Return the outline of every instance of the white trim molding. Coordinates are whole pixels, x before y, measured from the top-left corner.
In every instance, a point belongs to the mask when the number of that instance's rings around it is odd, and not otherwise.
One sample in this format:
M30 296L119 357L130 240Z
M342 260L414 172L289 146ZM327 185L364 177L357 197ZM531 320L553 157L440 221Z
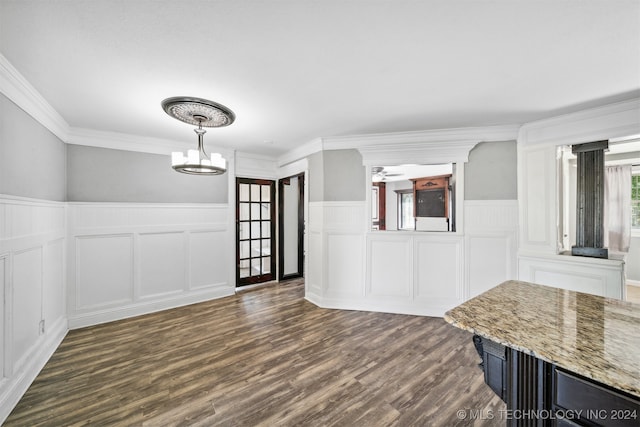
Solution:
M362 153L365 165L379 164L381 158L385 165L399 164L409 156L418 156L415 162L427 162L432 163L458 161L467 161L469 152L477 143L485 141L500 141L515 140L518 134L519 124L510 125L441 129L417 131L351 135L347 136L317 138L279 157L277 165L282 166L320 151L327 150L357 149ZM401 154L395 155L399 150L403 150Z
M518 143L525 145L543 144L550 145L568 145L599 140L606 140L634 135L640 135L640 97L629 100L606 105L550 118L524 124L520 129L518 136Z
M68 124L64 119L0 52L0 92L55 135L63 141L67 140L70 128Z
M384 165L387 166L405 164L409 162L417 164L464 163L468 161L468 154L481 140L463 140L461 141L433 141L417 143L390 144L366 146L358 148L363 158L363 165L368 166Z
M265 179L274 180L277 175L277 161L274 157L237 151L235 154L236 176L246 178Z
M285 153L278 158L277 163L278 167L282 167L288 164L304 158L309 156L315 153L323 150L323 138L316 138L304 144Z

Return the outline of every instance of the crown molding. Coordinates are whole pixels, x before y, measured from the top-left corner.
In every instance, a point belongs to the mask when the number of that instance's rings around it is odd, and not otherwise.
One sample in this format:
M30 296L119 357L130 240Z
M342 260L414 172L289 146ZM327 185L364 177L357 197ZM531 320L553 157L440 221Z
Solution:
M484 141L499 141L516 140L518 134L519 124L493 126L456 128L401 132L354 135L322 138L323 148L327 150L336 149L346 149L350 148L359 149L375 146L396 145L427 144L435 143L446 144L456 141L475 140L479 142Z
M19 107L50 131L62 141L66 141L69 133L69 125L64 119L0 52L0 92Z
M451 162L450 156L456 153L459 147L453 147L457 143L467 146L471 141L475 144L484 141L503 141L516 140L518 134L519 124L445 129L356 135L317 138L303 145L284 154L278 158L278 166L282 166L323 150L357 149L362 153L372 153L376 152L385 153L393 157L395 151L405 151L400 157L404 159L403 163L407 162L407 153L412 152L424 158L427 153L431 160L435 157L436 149L440 150L445 158L450 158L444 162ZM468 150L466 155L456 155L457 162L468 157ZM449 147L441 147L445 144Z
M524 124L520 129L517 142L522 145L568 145L592 141L626 137L633 135L640 135L640 98L632 99L550 118Z
M275 157L259 154L236 151L235 156L235 170L236 176L249 178L268 179L275 179L276 177L277 162Z
M324 138L316 138L301 146L291 150L278 157L277 162L278 168L288 164L309 156L315 153L323 150L323 142Z
M482 141L500 141L515 140L518 133L519 125L475 127L403 132L357 135L338 137L323 138L323 149L357 149L363 157L363 164L368 166L383 165L393 165L413 163L420 164L431 164L455 162L467 162L470 150Z
M468 161L468 153L482 140L476 139L474 140L450 141L430 141L418 143L410 143L388 144L373 145L357 148L362 156L364 166L374 166L383 165L388 166L406 164L429 164L454 163L463 163Z

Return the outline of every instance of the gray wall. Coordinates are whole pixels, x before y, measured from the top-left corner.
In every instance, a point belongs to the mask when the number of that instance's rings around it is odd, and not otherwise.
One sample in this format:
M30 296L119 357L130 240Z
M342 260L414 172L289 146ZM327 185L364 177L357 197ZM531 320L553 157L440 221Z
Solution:
M323 157L323 151L322 151L311 154L308 158L308 181L309 201L312 202L324 201L324 180Z
M228 203L228 174L217 176L195 176L178 173L172 169L170 156L76 145L68 145L67 150L67 201L105 202L180 203Z
M517 200L517 146L516 141L507 141L505 142L483 142L474 147L469 154L469 161L465 166L465 200Z
M324 201L364 201L366 197L365 167L363 166L361 153L354 149L346 150L328 150L323 152L324 188Z
M66 197L65 166L66 156L66 145L54 135L3 95L0 93L0 194L3 194L55 201L65 201Z

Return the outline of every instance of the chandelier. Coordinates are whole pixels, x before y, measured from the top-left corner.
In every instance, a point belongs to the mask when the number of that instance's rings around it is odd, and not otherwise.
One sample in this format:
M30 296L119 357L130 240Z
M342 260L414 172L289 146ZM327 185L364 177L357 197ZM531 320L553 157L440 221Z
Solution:
M235 114L225 106L205 99L190 97L172 97L164 100L161 104L165 112L170 116L183 122L198 126L194 131L198 137L198 148L189 150L184 154L180 152L173 152L171 156L172 160L172 168L178 172L195 175L219 175L226 172L226 161L218 152L208 156L204 149L203 137L206 132L202 127L222 127L230 125L235 119Z

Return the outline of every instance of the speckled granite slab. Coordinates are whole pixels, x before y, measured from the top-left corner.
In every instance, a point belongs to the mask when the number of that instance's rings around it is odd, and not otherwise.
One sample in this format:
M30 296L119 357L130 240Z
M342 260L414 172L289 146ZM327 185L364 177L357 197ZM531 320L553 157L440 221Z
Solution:
M457 327L534 356L568 370L640 397L640 305L602 297L518 281L507 281L447 312L444 317L446 321Z

